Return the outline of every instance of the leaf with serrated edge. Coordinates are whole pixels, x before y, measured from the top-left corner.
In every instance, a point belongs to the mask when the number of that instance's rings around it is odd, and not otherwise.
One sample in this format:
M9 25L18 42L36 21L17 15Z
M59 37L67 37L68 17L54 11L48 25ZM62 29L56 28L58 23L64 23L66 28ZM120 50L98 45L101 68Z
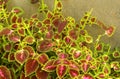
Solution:
M34 73L35 71L36 73L37 68L38 70L39 65L37 61L37 60L31 58L27 60L24 66L25 72L25 77L26 77Z
M6 66L0 66L0 79L11 79L11 74L9 70Z

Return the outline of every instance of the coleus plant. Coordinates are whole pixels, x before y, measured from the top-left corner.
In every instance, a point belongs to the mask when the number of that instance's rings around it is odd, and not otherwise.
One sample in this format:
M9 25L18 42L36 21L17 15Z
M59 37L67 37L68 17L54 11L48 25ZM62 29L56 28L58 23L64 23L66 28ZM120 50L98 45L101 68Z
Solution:
M63 4L62 6L61 0L55 0L54 7L53 11L50 11L47 6L44 2L44 0L40 0L42 1L38 11L40 12L38 13L43 13L44 18L45 19L41 20L38 18L38 14L33 14L30 19L24 18L20 15L24 14L22 9L18 7L14 7L11 11L7 11L6 7L5 7L7 4L7 0L0 0L0 79L112 79L117 78L115 79L120 79L120 65L119 61L120 53L118 49L112 50L109 44L106 44L102 42L99 41L102 36L106 36L110 37L114 34L115 28L116 27L110 26L108 27L105 25L95 17L91 15L92 11L92 9L84 14L83 18L81 18L80 23L76 23L74 18L70 17L64 17L62 14L62 10ZM93 38L87 31L85 27L88 26L92 26L93 25L99 26L104 30L104 34L98 35L97 39L93 39ZM37 0L32 0L31 3L35 3L39 1Z

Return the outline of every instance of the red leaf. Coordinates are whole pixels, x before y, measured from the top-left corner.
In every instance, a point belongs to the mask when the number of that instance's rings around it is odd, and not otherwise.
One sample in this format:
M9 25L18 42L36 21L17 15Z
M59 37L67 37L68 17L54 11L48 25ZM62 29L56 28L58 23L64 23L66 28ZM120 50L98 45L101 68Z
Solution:
M14 53L9 53L8 58L9 62L16 60L15 59Z
M18 19L19 18L15 15L12 16L10 21L12 22L10 23L16 23Z
M12 29L17 29L18 28L18 24L16 23L14 23L11 25Z
M107 30L105 32L106 35L110 37L112 36L115 30L115 27L109 26L111 27L107 28Z
M65 37L65 42L68 44L70 44L71 40L69 37Z
M58 60L55 60L54 65L57 65L61 63L60 59L56 59Z
M0 66L0 79L11 79L11 75L9 69L5 66Z
M77 77L79 74L79 72L77 70L71 69L69 71L70 76L73 78Z
M93 79L95 78L90 75L91 74L86 74L84 75L83 75L82 79Z
M76 62L72 61L70 61L69 67L72 69L74 69L78 71L80 69L78 64Z
M27 36L22 40L28 44L33 44L35 41L34 37L32 36Z
M75 29L69 31L69 36L73 39L77 39L77 34Z
M56 66L54 64L54 60L49 60L43 67L42 69L48 72L51 72L55 70L56 68Z
M22 27L18 29L18 34L21 36L25 36L25 29Z
M42 21L41 23L40 21L36 23L36 27L39 28L43 27L42 26Z
M39 79L48 79L48 72L46 72L42 70L39 68L36 72L36 77Z
M60 23L61 20L58 18L57 18L53 20L52 24L56 27L58 27Z
M53 16L52 12L48 11L47 13L47 17L50 18L54 17Z
M103 73L99 73L98 77L99 75L99 78L105 78L105 74Z
M61 33L66 25L67 25L67 21L64 21L60 23L58 27L58 33Z
M52 45L53 47L52 41L48 40L45 40L38 42L37 49L39 52L45 52L51 49Z
M89 67L90 66L86 63L82 63L82 68L84 72L87 72Z
M11 29L7 28L2 28L4 29L0 30L0 36L6 35L10 35L13 31Z
M29 77L25 77L25 74L22 72L20 76L20 79L31 79Z
M52 39L53 33L54 32L50 31L46 33L46 38L48 39Z
M23 10L22 9L18 7L14 7L12 10L12 12L13 12L19 15L23 13Z
M20 41L20 37L19 36L14 34L14 33L10 34L8 37L9 41L14 42L15 43Z
M81 55L81 51L77 50L73 50L73 58L76 59L80 57Z
M25 75L26 77L30 75L35 72L36 72L37 68L38 70L39 65L37 61L38 60L32 59L28 59L25 64Z
M103 44L99 44L95 47L97 51L102 51L103 49Z
M68 54L63 53L59 53L58 56L60 59L64 59L68 57Z
M12 50L12 45L9 43L8 43L4 45L4 49L6 52L10 52L11 48Z
M28 51L24 50L19 50L21 51L17 51L15 54L15 58L18 63L23 64L24 64L24 63L27 59L29 55Z
M62 64L61 64L57 66L56 71L59 78L60 78L64 77L67 71L67 66L66 66Z
M35 53L33 48L30 46L25 46L23 49L28 51L29 55L29 57L32 57L34 54Z
M50 19L48 18L44 20L43 23L47 25L48 24L50 24Z
M45 64L48 60L48 56L47 55L43 53L44 54L40 54L38 58L38 63L43 64Z

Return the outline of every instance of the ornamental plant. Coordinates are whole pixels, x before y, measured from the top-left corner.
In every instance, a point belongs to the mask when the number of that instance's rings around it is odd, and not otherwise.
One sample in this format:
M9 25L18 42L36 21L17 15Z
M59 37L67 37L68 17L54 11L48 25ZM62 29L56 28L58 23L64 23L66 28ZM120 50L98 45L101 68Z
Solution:
M43 2L41 2L37 0L32 0L31 3L33 4L37 2L40 2L40 7L38 8L39 14L38 14L33 14L29 19L27 18L22 17L23 11L22 9L18 7L13 7L12 11L7 11L6 7L7 3L7 0L0 0L0 79L115 79L120 79L120 65L119 60L120 56L120 52L118 48L115 48L115 50L112 50L110 45L104 43L100 41L100 38L104 36L109 37L110 37L114 34L115 28L114 26L108 26L106 25L95 17L91 15L93 9L92 9L84 14L79 23L76 23L74 18L69 16L70 17L64 17L62 13L62 9L63 5L62 6L61 0L55 0L54 7L53 11L50 11L47 6L44 2L44 0L40 0ZM95 39L87 32L86 27L93 27L91 26L95 25L104 30L103 34L97 35L97 39ZM37 17L42 13L44 18L42 20Z

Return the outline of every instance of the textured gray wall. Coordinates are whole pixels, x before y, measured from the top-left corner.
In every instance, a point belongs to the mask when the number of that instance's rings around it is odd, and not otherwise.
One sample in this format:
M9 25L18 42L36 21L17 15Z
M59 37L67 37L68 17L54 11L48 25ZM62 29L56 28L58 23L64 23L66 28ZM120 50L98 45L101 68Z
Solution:
M114 47L120 46L120 40L119 42L120 36L120 31L119 33L120 29L120 0L62 0L63 4L63 12L64 16L71 16L75 18L78 23L80 19L86 11L88 11L92 8L93 8L93 12L92 15L97 17L100 21L104 22L105 24L109 26L110 25L114 25L116 28L115 34L112 37L108 38L107 36L102 39L104 42L109 43ZM38 4L30 4L30 0L10 0L8 8L10 11L11 7L15 6L19 6L24 9L25 13L24 12L24 17L28 17L27 18L32 14L36 12L38 7ZM99 27L93 26L93 28L92 26L90 30L90 27L87 28L91 35L95 36L101 32L99 31L101 31ZM45 0L45 3L48 5L49 9L52 9L54 4L54 0Z

